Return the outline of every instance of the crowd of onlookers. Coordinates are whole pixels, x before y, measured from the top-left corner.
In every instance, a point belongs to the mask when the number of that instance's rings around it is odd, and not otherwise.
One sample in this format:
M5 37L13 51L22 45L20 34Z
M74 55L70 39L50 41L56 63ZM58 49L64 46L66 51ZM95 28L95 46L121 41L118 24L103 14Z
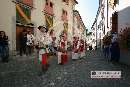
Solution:
M106 37L104 42L103 43L103 47L102 45L104 55L107 60L110 61L114 62L118 62L120 58L120 49L119 44L118 40L119 42L118 37L116 33L114 33L110 36Z

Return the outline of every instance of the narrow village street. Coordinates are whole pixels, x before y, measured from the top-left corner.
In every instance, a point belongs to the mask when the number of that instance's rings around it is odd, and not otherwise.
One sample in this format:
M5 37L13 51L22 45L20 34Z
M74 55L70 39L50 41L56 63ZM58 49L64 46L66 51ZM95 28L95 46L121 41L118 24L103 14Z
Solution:
M56 57L52 57L50 60L50 66L47 72L42 74L43 75L39 75L40 71L38 68L37 64L34 61L34 57L21 57L17 56L12 58L11 57L9 63L0 63L0 87L130 87L130 67L122 64L119 64L108 62L104 59L102 55L100 50L95 50L97 51L88 51L85 59L74 61L73 62L71 58L70 57L67 64L63 65L58 65L57 63L57 59ZM122 73L121 79L92 79L90 74L92 70L93 71L97 71L95 70L100 71L104 71L102 70L109 71L121 71Z

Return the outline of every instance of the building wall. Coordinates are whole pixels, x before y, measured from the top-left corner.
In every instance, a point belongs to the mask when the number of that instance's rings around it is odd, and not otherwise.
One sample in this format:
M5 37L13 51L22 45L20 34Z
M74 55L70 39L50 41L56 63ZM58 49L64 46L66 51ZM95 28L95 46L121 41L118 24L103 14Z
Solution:
M63 23L61 16L62 16L62 9L66 10L68 15L68 38L69 36L68 41L71 41L72 37L72 33L73 21L73 4L72 0L68 0L70 1L68 5L64 2L61 1L63 0L50 0L53 4L53 13L54 11L53 25L52 29L54 29L55 36L56 36L58 40L59 38L59 37L64 28L63 25L64 21ZM45 20L44 11L43 11L45 7L45 0L34 0L34 8L32 12L32 20L36 27L40 26L41 25L45 25Z
M45 0L33 0L33 4L34 8L32 11L31 17L33 24L34 22L35 27L36 27L40 26L45 25L45 19L43 10L45 5Z
M66 10L68 15L67 14L68 24L68 41L71 41L72 39L72 34L73 20L73 4L72 0L69 0L69 4L68 5L64 2L61 1L63 0L56 0L55 3L56 7L55 5L54 15L55 13L55 20L54 24L55 22L54 27L55 32L56 30L55 34L58 34L55 36L59 37L60 34L63 30L64 29L63 24L64 23L61 18L62 14L62 9Z
M95 47L96 45L96 38L97 40L96 35L97 37L96 33L97 35L96 30L97 29L96 25L97 27L96 23L97 22L95 22L92 28L92 37L93 41L92 42L92 47Z
M80 38L78 39L82 39L86 40L86 28L79 13L77 10L74 10L73 13L74 17L74 21L73 24L74 22L73 28L74 26L74 35L72 35Z
M16 48L16 10L15 3L10 0L2 0L4 1L0 1L0 11L1 9L0 18L0 30L4 30L9 37L10 43L10 48L11 50L15 50ZM53 24L53 28L57 38L59 38L59 36L63 29L63 21L61 20L62 10L63 9L65 9L68 13L68 41L72 41L72 37L73 33L72 34L73 20L73 16L74 2L73 0L69 0L69 5L66 5L66 4L61 1L63 0L50 0L52 1L54 5L53 7L54 15ZM45 0L33 0L33 6L34 8L32 9L31 18L32 24L33 22L36 28L39 26L44 25L45 25L45 21L44 10L43 12L45 5ZM4 11L3 9L4 7Z
M122 33L119 31L123 31L123 30L127 28L125 27L130 27L130 0L124 0L126 1L122 0L119 0L118 11L118 33ZM130 51L125 51L121 49L120 63L121 62L125 64L130 65L130 60L129 55L130 57Z
M98 41L102 38L100 37L101 35L102 30L101 32L102 29L101 28L101 24L100 23L102 19L101 16L101 12L100 10L97 20L97 37ZM99 46L99 43L98 44Z
M119 9L118 18L118 33L121 33L119 32L123 30L127 28L125 27L130 27L130 3L129 5L130 1L130 0L124 0L126 1L122 0L119 0L119 4L118 9Z
M12 0L1 0L0 3L0 12L1 10L0 17L0 30L1 30L5 31L8 37L9 37L10 43L10 50L15 50L16 46L16 12L15 3L12 2Z
M125 29L127 28L125 27L130 27L130 18L129 20L130 15L129 17L130 11L130 3L129 5L130 1L130 0L124 0L126 1L122 0L119 0L119 4L116 4L113 9L109 6L108 13L109 11L108 16L108 28L107 25L107 0L104 1L106 1L105 4L105 13L104 11L105 17L105 24L106 28L105 26L106 34L108 34L106 33L112 29L111 23L111 19L112 15L116 10L118 13L118 33L122 33L120 32L123 31ZM122 50L121 48L120 53L120 62L130 65L130 61L129 63L130 59L129 57L130 51L126 51L128 52Z

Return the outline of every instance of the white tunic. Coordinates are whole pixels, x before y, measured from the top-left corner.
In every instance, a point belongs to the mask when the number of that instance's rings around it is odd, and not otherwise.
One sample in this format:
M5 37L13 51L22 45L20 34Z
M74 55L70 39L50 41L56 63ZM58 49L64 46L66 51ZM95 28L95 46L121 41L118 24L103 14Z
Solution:
M72 59L79 59L80 56L79 53L72 52ZM76 49L79 49L80 45L80 44L79 40L78 43L76 47Z
M36 29L35 36L35 44L38 45L40 46L38 47L43 47L45 43L43 42L45 42L44 33L43 33L38 29ZM45 54L46 53L46 49L40 49L39 52L39 60L42 61L42 54Z
M35 38L33 34L29 34L31 35L27 34L27 43L25 44L30 45L32 45L34 40L35 40Z

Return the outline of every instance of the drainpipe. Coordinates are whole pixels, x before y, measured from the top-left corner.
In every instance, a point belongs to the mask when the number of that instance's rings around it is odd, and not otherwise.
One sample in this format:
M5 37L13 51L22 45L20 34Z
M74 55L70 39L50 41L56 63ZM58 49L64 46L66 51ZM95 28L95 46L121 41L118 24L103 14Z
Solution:
M98 30L97 25L97 18L96 20L96 50L97 48L98 43L97 45L98 42L97 41L97 28Z
M108 25L108 12L109 8L108 4L108 0L107 1L107 28L109 28Z

